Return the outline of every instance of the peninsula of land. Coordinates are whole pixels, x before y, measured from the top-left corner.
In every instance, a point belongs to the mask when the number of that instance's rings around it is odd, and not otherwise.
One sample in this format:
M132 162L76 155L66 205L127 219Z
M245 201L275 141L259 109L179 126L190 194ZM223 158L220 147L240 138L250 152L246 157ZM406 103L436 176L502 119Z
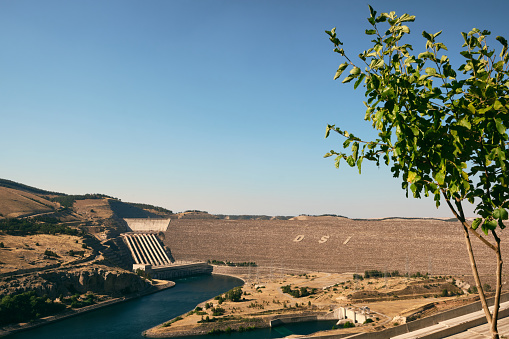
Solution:
M256 277L253 270L246 268L216 267L215 272L232 275L245 280L245 285L212 299L202 302L192 311L145 331L143 335L152 338L164 338L238 331L245 331L292 322L329 320L339 320L336 326L326 333L353 333L378 331L448 309L469 303L476 300L476 295L470 294L461 282L451 277L411 276L401 276L393 271L391 277L384 277L383 272L370 272L375 276L347 273L341 274L318 272L299 274L280 274L275 270L271 273ZM342 311L344 316L348 312L349 318L342 317ZM356 313L356 319L351 318Z

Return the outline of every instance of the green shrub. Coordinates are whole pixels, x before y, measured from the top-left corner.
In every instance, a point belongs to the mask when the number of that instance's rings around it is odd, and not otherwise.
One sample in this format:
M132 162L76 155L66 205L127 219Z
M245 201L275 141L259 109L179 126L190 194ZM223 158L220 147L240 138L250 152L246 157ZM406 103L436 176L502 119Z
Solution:
M241 299L243 292L241 287L236 287L231 290L225 293L225 299L234 302L239 302Z
M355 324L349 321L348 321L343 324L343 328L350 328L355 327Z
M218 307L210 309L212 310L212 315L215 316L219 316L223 315L226 311L225 309L220 307Z
M175 322L183 319L183 318L179 316L170 321L162 324L161 327L168 327Z
M48 249L46 249L44 253L44 255L48 256L49 257L58 257L56 258L61 257L54 252Z

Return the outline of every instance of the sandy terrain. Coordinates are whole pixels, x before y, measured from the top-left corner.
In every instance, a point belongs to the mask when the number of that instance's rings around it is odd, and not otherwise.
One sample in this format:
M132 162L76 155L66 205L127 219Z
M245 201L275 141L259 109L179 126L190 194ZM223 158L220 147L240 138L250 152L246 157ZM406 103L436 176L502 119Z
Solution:
M239 302L225 301L221 303L214 299L209 300L198 305L201 309L181 316L182 319L155 327L145 333L150 337L158 337L196 333L206 333L213 329L237 328L251 326L263 327L267 325L269 320L279 315L310 314L316 313L325 314L340 306L350 306L354 307L369 306L372 312L374 322L363 326L363 331L371 331L377 329L384 325L392 326L391 320L396 316L401 315L407 316L421 310L424 305L439 303L449 300L459 300L469 298L473 296L434 297L444 286L453 289L446 279L407 278L403 277L356 280L352 280L352 274L335 274L319 272L302 275L285 275L280 279L269 280L265 277L256 282L248 280L242 288L244 293L243 300ZM351 296L364 291L369 291L399 294L409 286L421 287L428 292L428 296L424 298L417 294L411 299L372 303L352 303ZM307 288L312 294L308 296L297 298L283 292L281 286L290 285L292 289ZM226 312L220 316L213 316L213 308L222 307ZM197 323L208 317L217 321ZM434 289L422 286L436 285ZM312 289L316 289L313 294Z

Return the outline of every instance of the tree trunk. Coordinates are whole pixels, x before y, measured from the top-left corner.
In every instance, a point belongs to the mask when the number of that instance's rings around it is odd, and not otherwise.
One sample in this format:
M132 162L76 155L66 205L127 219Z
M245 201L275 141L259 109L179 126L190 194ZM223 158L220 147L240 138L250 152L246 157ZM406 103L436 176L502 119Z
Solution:
M490 331L493 339L498 339L497 322L492 316L490 312L487 304L486 299L479 276L470 239L469 234L467 227L463 225L466 244L471 266L474 279L475 280L481 302L487 321L490 326ZM498 274L498 268L497 271ZM497 283L498 286L498 280Z
M492 333L492 338L499 338L497 325L498 319L498 315L500 303L500 299L502 283L502 268L503 262L501 254L500 239L497 235L495 231L491 231L497 243L496 252L497 260L496 283L496 291L494 305L493 317L490 329L491 335Z

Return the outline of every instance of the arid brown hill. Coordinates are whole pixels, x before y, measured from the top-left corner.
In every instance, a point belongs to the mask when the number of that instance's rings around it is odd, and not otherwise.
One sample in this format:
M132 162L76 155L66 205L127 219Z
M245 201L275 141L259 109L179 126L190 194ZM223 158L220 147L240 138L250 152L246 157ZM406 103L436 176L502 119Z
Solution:
M58 204L50 201L39 196L25 191L4 187L0 187L0 217L8 218L12 218L37 214L52 212L58 208Z
M153 218L166 217L171 214L171 211L158 207L144 204L125 203L117 199L101 194L71 195L48 191L29 186L4 179L0 179L0 218L10 218L23 217L44 214L52 214L61 220L61 212L67 207L65 221L69 221L69 213L71 213L76 221L85 221L115 218Z

